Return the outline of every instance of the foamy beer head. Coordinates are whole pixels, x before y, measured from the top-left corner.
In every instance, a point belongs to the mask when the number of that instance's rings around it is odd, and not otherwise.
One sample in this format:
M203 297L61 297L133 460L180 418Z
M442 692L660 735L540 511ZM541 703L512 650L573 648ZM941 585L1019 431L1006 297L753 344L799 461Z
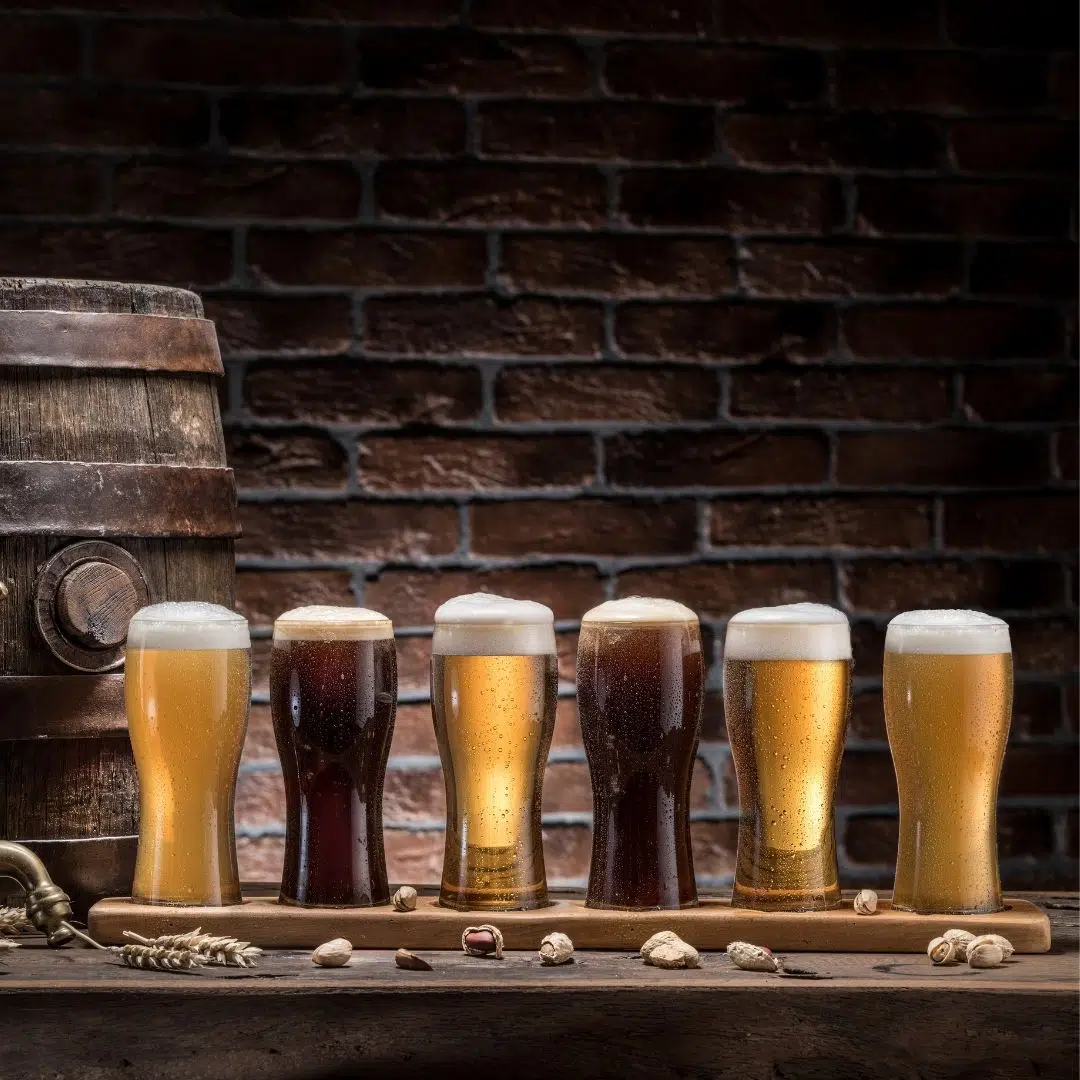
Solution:
M555 654L554 619L551 609L537 602L517 600L487 593L472 593L453 598L441 605L436 611L432 650L434 656L536 656Z
M296 640L311 641L379 641L393 638L393 625L388 617L372 609L340 606L316 605L296 608L283 613L275 620L273 636L275 642Z
M793 660L826 661L849 660L852 656L849 621L843 612L826 605L811 603L792 604L750 609L738 613L729 621L724 650L724 660Z
M1003 620L977 611L941 609L927 609L906 612L896 616L888 623L885 645L886 652L943 655L994 655L1011 653L1011 642L1008 624Z
M201 602L164 602L142 608L130 620L127 638L128 649L191 650L229 650L250 648L250 637L247 620L241 615L223 606Z

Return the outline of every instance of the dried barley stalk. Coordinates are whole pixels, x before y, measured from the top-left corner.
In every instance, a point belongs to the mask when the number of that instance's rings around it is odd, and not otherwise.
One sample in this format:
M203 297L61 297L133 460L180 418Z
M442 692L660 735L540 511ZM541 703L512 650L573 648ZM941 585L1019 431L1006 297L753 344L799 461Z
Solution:
M123 964L133 968L168 971L188 970L200 967L207 963L206 957L195 951L185 948L171 948L153 945L131 944L118 947L112 947L110 951L115 952Z
M170 949L189 949L199 954L207 964L248 968L255 966L263 950L246 942L232 937L203 934L200 927L181 934L163 935L154 938L147 938L130 931L124 931L124 936L141 945Z
M16 935L36 932L35 928L26 915L25 908L16 906L0 906L0 935Z

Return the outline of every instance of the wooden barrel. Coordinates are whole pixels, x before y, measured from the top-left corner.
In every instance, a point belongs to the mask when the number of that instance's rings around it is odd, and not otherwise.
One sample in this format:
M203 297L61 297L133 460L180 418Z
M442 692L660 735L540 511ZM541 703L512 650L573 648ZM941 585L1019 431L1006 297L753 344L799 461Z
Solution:
M138 829L138 788L123 703L123 647L129 618L141 606L164 599L234 603L233 537L238 533L235 486L225 455L217 392L222 369L215 331L196 294L180 289L109 282L0 278L0 839L18 840L36 851L81 911L100 896L130 894Z

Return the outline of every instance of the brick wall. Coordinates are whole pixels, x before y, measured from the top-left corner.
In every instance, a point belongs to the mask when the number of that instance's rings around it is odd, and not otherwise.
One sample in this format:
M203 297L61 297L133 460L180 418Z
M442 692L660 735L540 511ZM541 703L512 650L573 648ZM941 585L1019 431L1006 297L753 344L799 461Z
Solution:
M245 875L270 877L281 863L282 793L266 702L267 634L275 613L301 602L365 603L389 613L400 630L401 704L385 801L392 878L435 880L441 860L443 796L427 701L428 622L438 601L477 587L541 599L556 610L564 688L545 789L545 832L552 879L580 883L588 869L590 792L572 698L577 618L602 598L642 591L679 598L701 612L713 665L694 793L694 855L704 883L730 881L738 804L719 698L718 645L726 618L739 607L807 598L840 604L853 616L858 690L839 787L840 858L847 883L889 883L896 830L895 787L883 729L879 677L884 622L899 608L966 604L1003 614L1012 622L1019 682L999 820L1007 884L1075 885L1077 833L1075 212L1076 4L1062 2L705 0L310 0L150 0L3 4L0 44L0 272L151 280L199 288L218 327L229 370L223 413L244 507L237 592L258 633L256 695L237 805Z

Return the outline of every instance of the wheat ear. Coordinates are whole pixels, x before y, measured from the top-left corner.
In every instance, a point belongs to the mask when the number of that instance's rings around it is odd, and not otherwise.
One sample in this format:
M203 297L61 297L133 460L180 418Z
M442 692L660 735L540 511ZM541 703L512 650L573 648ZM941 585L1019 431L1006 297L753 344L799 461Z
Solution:
M0 906L0 935L15 935L34 932L35 928L27 916L24 908L16 906Z
M145 946L173 949L189 949L199 954L207 964L245 968L254 967L262 952L260 948L232 937L203 934L200 927L185 933L147 938L130 931L124 931L124 937Z
M113 947L109 950L116 953L124 965L134 968L169 971L186 970L201 967L206 963L206 958L191 949L179 948L174 949L152 945L130 944L119 947Z

